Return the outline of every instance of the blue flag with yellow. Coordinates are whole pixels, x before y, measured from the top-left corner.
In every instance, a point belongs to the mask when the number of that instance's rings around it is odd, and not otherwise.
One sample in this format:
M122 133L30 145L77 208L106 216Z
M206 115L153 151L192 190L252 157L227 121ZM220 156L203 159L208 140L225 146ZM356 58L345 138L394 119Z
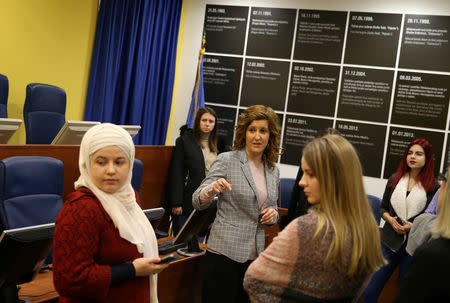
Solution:
M197 113L198 109L205 106L205 98L203 82L203 57L205 50L203 46L200 51L196 80L194 88L191 102L187 119L186 123L189 128L193 128L194 121L196 113ZM204 40L203 43L204 46Z

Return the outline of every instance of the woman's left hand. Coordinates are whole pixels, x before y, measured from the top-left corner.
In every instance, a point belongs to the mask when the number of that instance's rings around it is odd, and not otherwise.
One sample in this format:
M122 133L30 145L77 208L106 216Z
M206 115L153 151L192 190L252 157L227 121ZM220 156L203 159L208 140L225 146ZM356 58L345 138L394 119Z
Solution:
M261 212L262 218L261 216L260 223L262 224L266 224L268 225L276 223L277 213L273 208L270 207L265 209Z

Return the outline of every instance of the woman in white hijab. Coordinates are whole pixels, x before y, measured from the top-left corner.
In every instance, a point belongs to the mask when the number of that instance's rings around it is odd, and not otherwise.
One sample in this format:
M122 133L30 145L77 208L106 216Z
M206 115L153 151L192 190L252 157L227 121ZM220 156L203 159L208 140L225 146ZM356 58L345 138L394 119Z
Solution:
M155 264L159 261L156 237L150 224L137 202L137 196L131 185L132 170L135 152L134 144L129 134L121 127L107 123L93 126L85 135L81 143L79 161L80 177L75 183L75 192L69 194L55 222L54 249L54 262L53 266L55 287L60 295L60 302L66 303L85 302L157 302L157 274L168 266Z

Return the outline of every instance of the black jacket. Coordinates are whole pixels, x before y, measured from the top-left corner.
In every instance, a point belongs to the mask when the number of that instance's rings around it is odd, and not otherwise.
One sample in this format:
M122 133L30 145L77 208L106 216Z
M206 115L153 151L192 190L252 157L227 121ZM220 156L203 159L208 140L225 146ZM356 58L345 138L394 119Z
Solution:
M168 208L183 206L183 213L188 215L193 211L192 202L192 194L197 189L201 182L205 177L205 163L201 147L195 142L193 130L183 126L180 133L180 137L177 138L170 165L169 172L166 199L166 204Z
M450 302L450 290L448 281L450 269L450 239L442 238L437 238L420 246L415 252L409 264L403 281L396 298L395 303L401 303L406 302L410 303L441 302Z
M304 192L303 188L298 185L300 180L303 176L303 172L300 165L296 178L296 180L292 192L289 205L288 214L280 218L279 224L280 230L284 229L289 223L298 217L306 214L311 205L307 200L307 198Z
M404 240L404 236L397 234L390 224L386 222L383 228L381 235L381 239L382 243L394 251L398 251L403 244ZM394 189L389 186L392 182L395 175L394 173L389 179L386 186L381 203L380 210L381 215L387 211L392 217L396 217L397 215L391 203L391 197L393 193ZM423 213L431 201L439 186L437 182L434 187L431 191L426 193L427 199L426 204L422 212L411 218L407 221L413 222L416 217Z

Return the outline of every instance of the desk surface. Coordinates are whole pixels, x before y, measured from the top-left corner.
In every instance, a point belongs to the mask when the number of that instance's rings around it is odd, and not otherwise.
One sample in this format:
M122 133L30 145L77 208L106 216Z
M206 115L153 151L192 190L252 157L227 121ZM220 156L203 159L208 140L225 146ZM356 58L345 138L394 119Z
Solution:
M43 273L37 274L33 281L21 285L21 289L19 291L19 297L26 300L30 301L34 303L43 302L57 302L59 296L54 287L53 282L53 273L50 271Z
M171 262L170 266L158 275L158 297L160 303L193 302L201 302L201 282L203 261L203 255L188 257L183 256L178 260ZM19 293L19 297L30 301L34 303L43 302L57 302L59 296L54 287L53 282L53 273L50 271L37 275L33 281L28 283L22 284ZM201 248L206 245L200 244Z

